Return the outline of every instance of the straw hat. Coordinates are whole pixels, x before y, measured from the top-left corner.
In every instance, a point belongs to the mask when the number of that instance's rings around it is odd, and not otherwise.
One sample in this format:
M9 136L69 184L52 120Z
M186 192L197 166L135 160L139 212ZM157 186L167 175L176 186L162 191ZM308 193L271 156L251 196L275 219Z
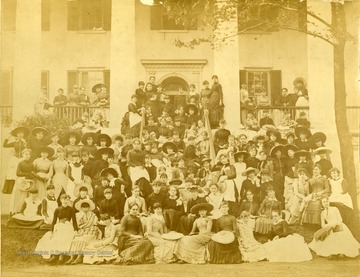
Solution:
M180 185L183 183L182 180L178 179L174 179L174 180L169 181L169 185L179 186Z
M218 243L223 244L230 244L235 241L235 237L233 233L229 231L221 231L211 236L211 240L212 240Z
M90 209L91 211L95 209L95 204L89 199L84 199L82 200L81 200L77 202L76 201L75 208L75 209L80 211L81 209L81 205L84 203L88 203L90 205Z
M332 153L332 150L326 147L318 147L314 152L315 155L318 155L323 153L330 154Z

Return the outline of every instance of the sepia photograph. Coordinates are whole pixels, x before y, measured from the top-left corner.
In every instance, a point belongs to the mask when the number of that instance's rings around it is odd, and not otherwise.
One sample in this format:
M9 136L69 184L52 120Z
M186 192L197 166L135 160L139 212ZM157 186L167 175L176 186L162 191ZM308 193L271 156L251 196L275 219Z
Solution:
M31 276L179 276L356 277L360 276L360 154L359 150L360 108L360 0L1 0L1 69L0 98L1 144L0 150L1 228L1 277Z

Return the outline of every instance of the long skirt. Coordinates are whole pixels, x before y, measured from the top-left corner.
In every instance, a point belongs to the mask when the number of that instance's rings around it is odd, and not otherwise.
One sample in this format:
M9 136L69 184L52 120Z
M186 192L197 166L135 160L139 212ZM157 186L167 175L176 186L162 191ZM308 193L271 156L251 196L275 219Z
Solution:
M180 233L183 233L184 235L188 235L190 232L192 228L193 224L195 220L195 217L190 217L189 219L188 215L184 215L180 217L180 221L179 226Z
M137 167L129 167L128 170L129 176L132 182L132 184L135 184L136 181L143 177L147 180L150 181L150 179L149 174L147 170L139 166L135 166Z
M18 177L15 182L13 193L12 193L10 201L10 211L16 213L20 212L21 209L25 200L28 196L28 192L31 188L35 188L35 185L33 180L28 180L23 177Z
M46 197L46 189L47 183L43 181L36 179L35 180L35 184L36 188L38 191L38 195L39 199L42 199ZM48 174L46 173L40 172L36 173L41 177L44 177Z
M77 234L75 234L70 247L70 252L74 255L82 254L81 253L82 251L86 249L87 245L92 241L96 240L97 237L100 231L97 226L91 226L91 227L78 230Z
M34 215L36 216L25 216L22 214L15 214L8 222L6 226L8 228L13 228L32 229L36 229L40 227L43 223L44 222L43 217L43 216Z
M205 264L208 259L207 254L206 247L211 238L211 234L201 234L199 235L185 236L179 240L175 248L175 252L174 253L177 257L179 259L191 264Z
M116 263L121 264L145 264L154 263L153 245L149 240L141 238L141 239L137 238L133 238L129 236L125 235L120 235L118 241L118 248L119 256L116 260Z
M312 241L309 245L309 248L315 252L319 256L328 257L328 256L341 254L351 258L357 257L359 254L360 245L358 241L353 237L350 231L346 225L342 223L342 231L335 232L331 231L330 233L323 241L314 239Z
M62 173L55 173L55 174L52 178L52 183L55 187L55 198L57 199L60 195L63 189L66 193L68 181L69 180L66 174Z
M239 248L238 242L235 238L235 241L230 244L221 244L216 242L212 240L208 243L208 249L209 259L210 263L215 264L238 264L242 262L242 259L241 254Z
M290 210L290 207L292 199L295 197L294 192L293 185L294 179L290 178L286 176L285 175L284 184L284 205L285 209Z
M160 263L170 263L175 261L174 252L175 247L177 243L176 239L175 241L165 240L161 238L153 237L149 236L148 238L151 242L153 245L154 249L154 253L155 263L159 264Z
M273 221L271 218L264 217L260 217L256 219L255 224L255 232L258 233L266 235L269 234L270 231L272 231Z
M306 243L305 242L303 237L297 234L293 234L295 235L290 235L286 237L270 241L264 244L266 252L267 259L271 262L299 262L308 261L312 260L312 255Z
M84 251L84 255L83 262L85 264L94 264L95 262L99 262L115 260L118 256L118 250L116 245L114 244L109 244L99 248L95 248L94 245L98 243L100 241L96 240L91 242L90 242L87 246Z
M321 216L322 206L320 200L316 201L312 201L308 202L306 206L303 214L302 223L314 224L321 225Z
M60 223L62 222L57 223L54 227L54 232L49 231L39 240L35 250L37 252L42 253L43 258L48 259L52 254L59 255L68 254L70 249L71 244L74 236L74 231L72 223L68 221L64 223Z

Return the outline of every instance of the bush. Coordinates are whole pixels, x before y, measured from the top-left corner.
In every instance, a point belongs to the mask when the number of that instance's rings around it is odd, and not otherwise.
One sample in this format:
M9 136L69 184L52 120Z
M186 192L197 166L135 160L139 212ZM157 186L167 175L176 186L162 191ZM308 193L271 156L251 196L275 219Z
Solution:
M35 127L42 127L46 129L51 133L57 133L60 137L70 130L70 125L68 121L63 119L58 118L55 114L44 114L36 113L38 114L34 114L27 116L23 119L16 122L15 125L16 127L21 126L26 126L30 131Z

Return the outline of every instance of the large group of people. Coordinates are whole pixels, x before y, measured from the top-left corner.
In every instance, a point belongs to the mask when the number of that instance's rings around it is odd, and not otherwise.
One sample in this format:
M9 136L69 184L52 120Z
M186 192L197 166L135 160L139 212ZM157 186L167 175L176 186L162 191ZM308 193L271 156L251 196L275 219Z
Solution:
M286 134L272 124L269 113L263 121L254 118L250 111L244 132L238 134L227 128L222 113L222 90L218 78L214 74L212 87L204 80L204 89L198 94L194 85L185 97L179 96L171 103L155 84L155 78L151 78L149 84L140 81L128 107L126 132L110 136L103 132L75 128L64 134L50 133L41 125L30 130L25 126L16 127L2 145L13 150L2 193L11 195L9 228L37 228L49 230L38 242L35 252L43 256L49 264L93 264L190 263L194 264L255 262L265 260L272 262L298 262L311 260L313 256L310 250L321 256L333 259L358 256L360 246L347 226L354 220L353 201L348 192L348 184L331 160L331 149L325 146L326 136L323 132L312 133L306 115L301 114ZM311 243L307 244L301 234L289 231L297 224L317 230Z

